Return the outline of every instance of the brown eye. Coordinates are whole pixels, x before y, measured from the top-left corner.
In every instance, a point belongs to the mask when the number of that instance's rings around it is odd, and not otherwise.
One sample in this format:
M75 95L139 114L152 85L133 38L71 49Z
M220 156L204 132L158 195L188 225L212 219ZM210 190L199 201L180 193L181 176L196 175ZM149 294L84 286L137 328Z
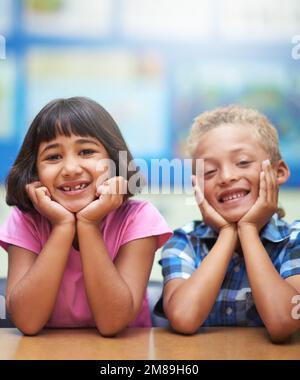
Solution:
M239 165L242 166L247 166L252 162L249 161L243 160L239 162Z
M216 172L215 168L214 170L210 170L204 173L205 176L207 176L211 175Z
M84 149L80 151L80 155L84 156L93 154L94 152L95 154L95 151L91 149Z
M62 157L58 154L52 154L54 155L50 155L46 157L46 160L49 161L55 161L60 159Z

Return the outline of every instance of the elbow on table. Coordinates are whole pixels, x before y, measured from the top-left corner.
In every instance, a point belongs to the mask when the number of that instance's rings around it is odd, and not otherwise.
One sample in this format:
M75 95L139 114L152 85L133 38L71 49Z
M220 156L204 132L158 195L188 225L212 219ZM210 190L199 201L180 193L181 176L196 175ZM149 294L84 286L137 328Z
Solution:
M24 335L29 336L33 336L38 335L38 333L42 330L44 326L42 325L38 325L34 323L31 321L25 321L21 319L23 318L18 318L12 313L10 313L10 318L16 328Z
M15 326L20 330L23 335L28 336L35 336L39 334L39 333L42 329L42 327L37 327L33 325L27 324L25 324L15 323Z
M291 326L291 324L288 320L285 324L285 322L279 322L266 325L267 330L269 334L270 340L274 343L285 343L291 338L293 334L293 333L298 329L293 326Z
M291 338L292 334L288 334L280 332L272 332L272 334L269 330L269 333L270 339L272 343L281 344L285 343Z
M199 322L194 316L186 315L186 313L176 313L176 312L169 316L169 321L173 329L177 332L187 335L192 335L196 333L201 326L203 322Z
M123 307L119 307L118 312L114 313L110 313L110 317L104 317L100 312L96 317L96 312L94 316L97 329L100 335L104 337L114 337L125 329L136 317L140 309L140 305L135 308L134 306L132 296L127 304Z
M115 337L115 336L126 328L126 326L99 326L97 323L97 329L100 335L107 338L111 338Z
M127 318L123 316L122 318L115 317L117 318L113 319L115 318L111 318L108 320L100 320L100 317L96 322L96 327L100 335L104 337L113 337L124 330L129 324L132 320L131 315L129 316L128 314Z

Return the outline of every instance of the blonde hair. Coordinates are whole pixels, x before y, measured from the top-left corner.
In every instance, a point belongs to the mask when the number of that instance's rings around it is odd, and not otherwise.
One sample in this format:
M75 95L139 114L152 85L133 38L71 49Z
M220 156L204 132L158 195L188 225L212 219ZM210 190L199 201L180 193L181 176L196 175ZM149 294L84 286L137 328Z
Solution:
M279 147L279 140L277 130L271 123L266 116L263 115L256 110L236 105L228 105L230 106L217 108L203 113L195 118L190 131L187 141L187 147L189 155L193 157L200 142L202 137L206 132L226 124L230 124L242 127L246 127L250 128L261 146L268 154L272 163L278 162L281 158Z

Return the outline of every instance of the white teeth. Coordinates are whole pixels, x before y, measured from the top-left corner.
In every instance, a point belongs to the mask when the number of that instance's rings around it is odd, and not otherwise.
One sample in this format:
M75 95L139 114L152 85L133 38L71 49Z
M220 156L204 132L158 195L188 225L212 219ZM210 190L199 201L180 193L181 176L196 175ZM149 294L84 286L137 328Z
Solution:
M222 202L224 202L239 198L243 197L247 194L244 192L240 193L238 193L226 196L221 199Z
M81 184L74 187L70 187L66 186L62 187L62 190L67 191L74 191L82 189L88 186L88 184L84 183Z

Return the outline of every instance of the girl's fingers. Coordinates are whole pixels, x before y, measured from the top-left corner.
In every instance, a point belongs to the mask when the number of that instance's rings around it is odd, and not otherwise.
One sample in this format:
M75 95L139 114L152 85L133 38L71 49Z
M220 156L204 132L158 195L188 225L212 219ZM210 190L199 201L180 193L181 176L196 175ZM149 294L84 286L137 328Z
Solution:
M42 186L42 183L40 181L37 181L33 182L29 185L32 186L35 188L38 188Z
M38 202L45 201L45 200L49 200L50 198L48 194L49 194L49 192L47 188L43 186L44 187L41 187L35 190L36 195L37 199Z
M109 186L105 185L101 185L97 188L97 193L98 191L99 195L105 195L110 193L110 190Z
M36 191L36 187L33 183L31 184L27 184L25 187L27 194L34 205L35 204L37 203Z
M119 178L121 178L120 183L120 194L127 194L128 188L128 181L126 180L122 177Z
M104 182L99 186L97 188L97 192L96 194L100 195L105 193L106 194L125 194L127 193L127 189L128 181L124 179L126 178L120 177L114 177Z

